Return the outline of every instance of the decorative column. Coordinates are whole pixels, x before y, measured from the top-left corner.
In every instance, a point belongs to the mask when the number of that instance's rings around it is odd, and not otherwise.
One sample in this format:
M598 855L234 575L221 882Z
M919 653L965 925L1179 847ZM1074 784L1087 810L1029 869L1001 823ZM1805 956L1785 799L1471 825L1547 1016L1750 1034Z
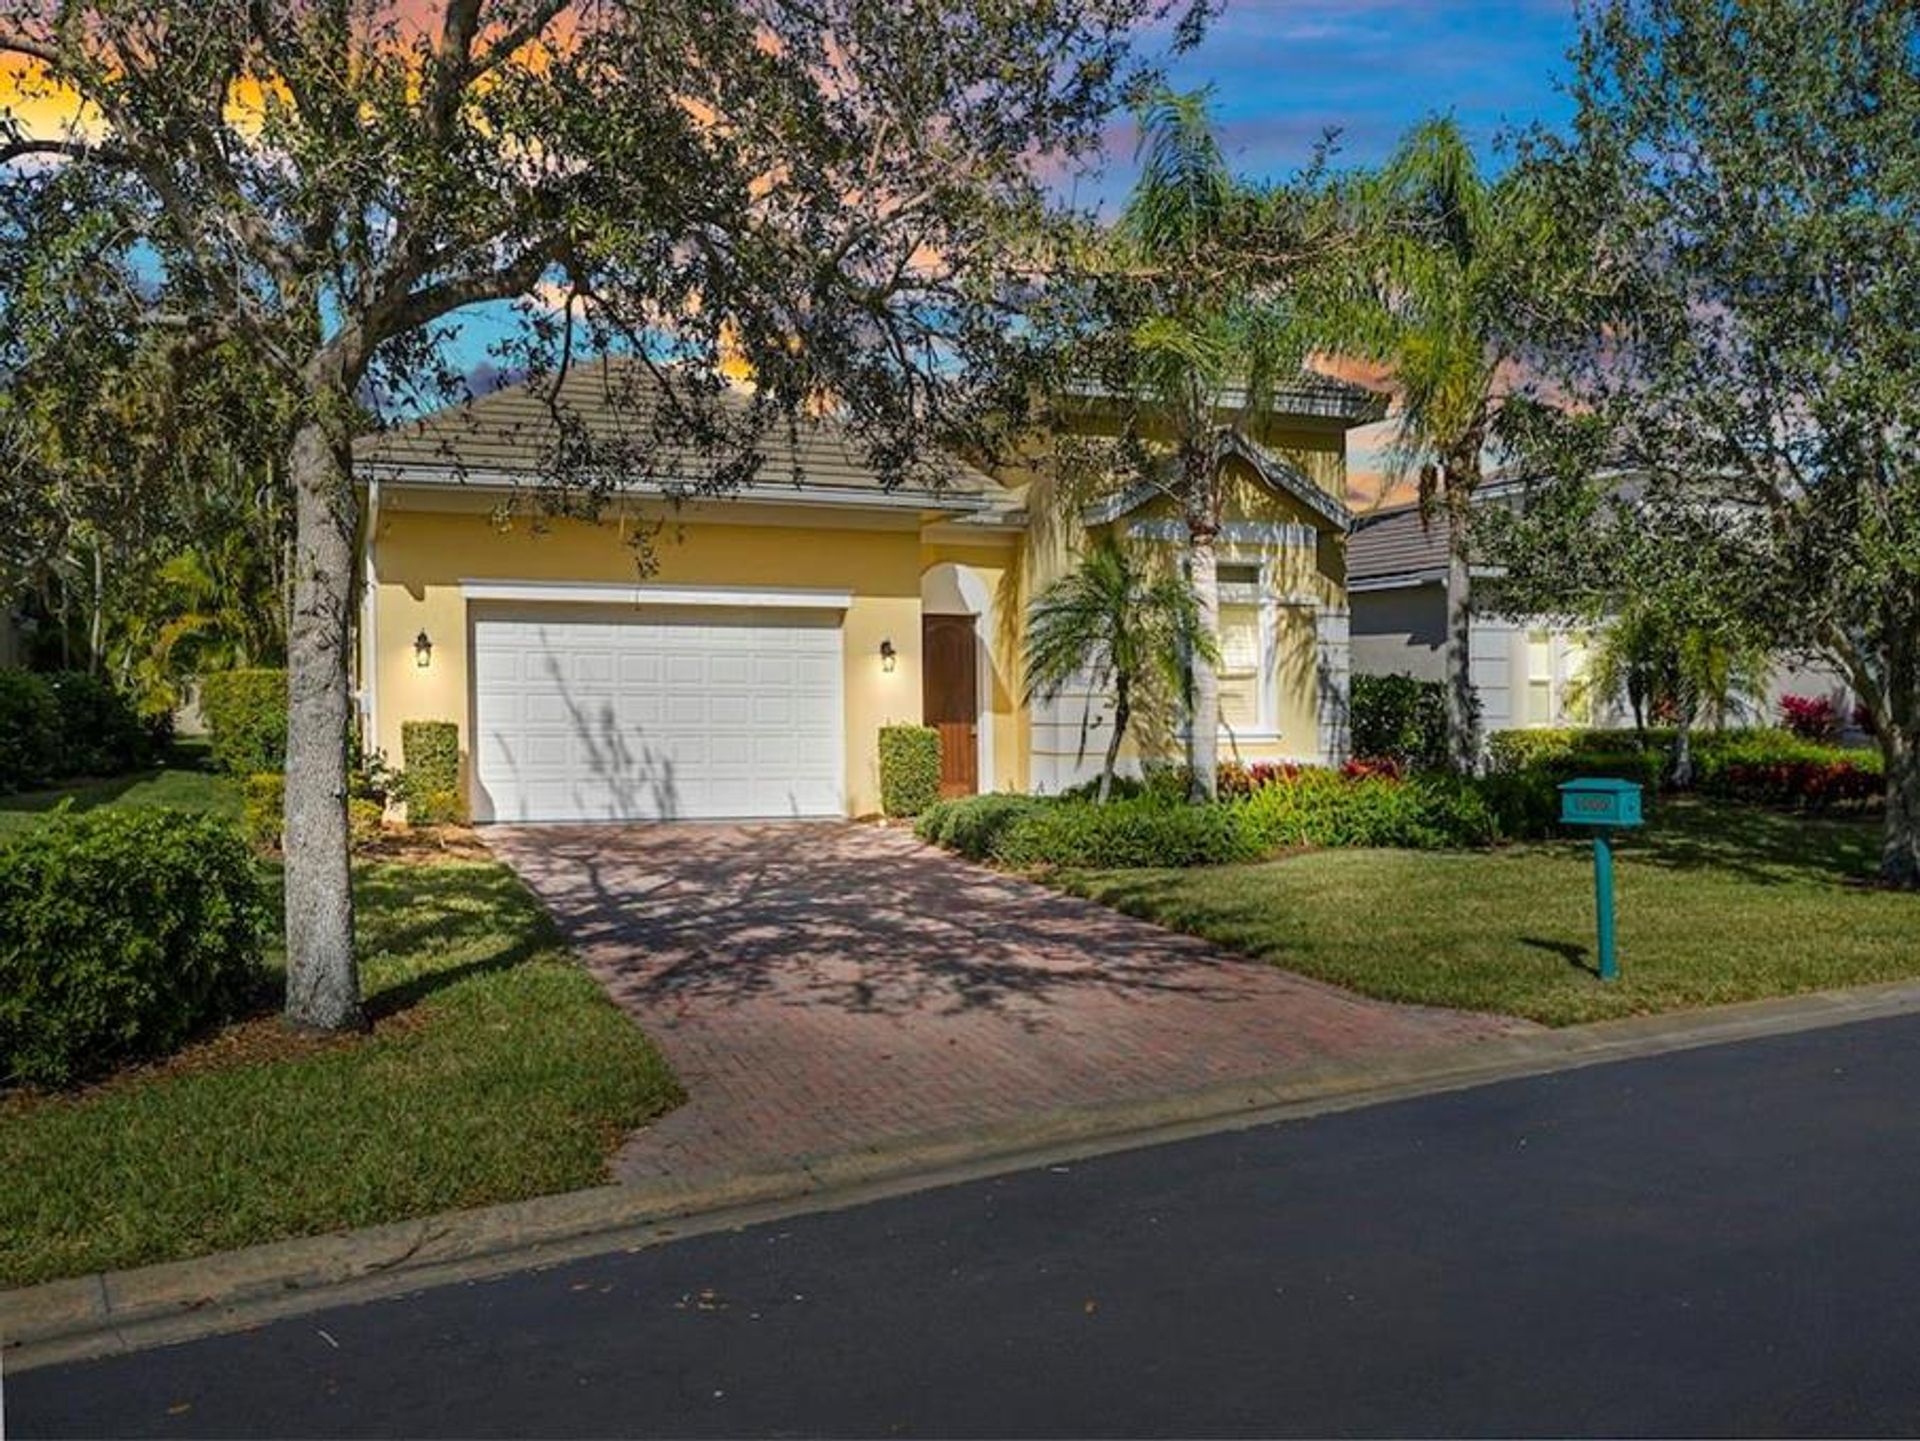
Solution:
M1319 751L1325 765L1342 766L1351 756L1351 711L1350 611L1344 607L1318 607L1315 612L1316 650L1316 709Z

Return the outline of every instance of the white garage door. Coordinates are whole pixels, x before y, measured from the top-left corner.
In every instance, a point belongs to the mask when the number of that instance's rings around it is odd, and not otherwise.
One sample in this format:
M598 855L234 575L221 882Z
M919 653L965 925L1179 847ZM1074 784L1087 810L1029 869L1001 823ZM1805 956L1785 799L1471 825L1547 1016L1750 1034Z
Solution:
M648 610L619 614L513 615L474 621L476 818L502 821L544 821L827 816L844 814L843 673L840 617L835 611Z

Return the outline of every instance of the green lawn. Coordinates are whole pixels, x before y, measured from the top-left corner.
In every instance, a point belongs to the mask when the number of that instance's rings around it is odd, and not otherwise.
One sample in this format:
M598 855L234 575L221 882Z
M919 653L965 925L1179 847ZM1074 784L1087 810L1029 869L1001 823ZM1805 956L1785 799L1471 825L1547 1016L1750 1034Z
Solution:
M238 817L242 806L239 789L232 779L209 769L203 749L188 742L174 745L162 765L116 777L77 780L49 789L17 794L0 794L0 838L37 823L44 813L68 800L76 811L135 804L178 806Z
M0 1286L196 1255L219 1249L571 1189L604 1181L608 1156L624 1134L682 1099L660 1054L574 962L533 898L506 867L482 861L423 865L366 863L355 868L362 978L375 1028L366 1036L321 1041L292 1036L270 1011L221 1031L164 1064L128 1073L77 1095L0 1094ZM226 785L209 776L164 772L149 778L154 789ZM263 868L263 885L277 898L278 872ZM91 803L125 802L133 787Z
M1920 975L1920 898L1863 885L1877 860L1878 818L1810 818L1743 806L1664 802L1649 829L1616 845L1621 979L1605 985L1594 976L1591 849L1578 840L1526 845L1490 853L1321 850L1259 865L1176 871L1120 871L1061 875L1057 883L1126 911L1208 938L1294 971L1387 999L1508 1013L1558 1025Z

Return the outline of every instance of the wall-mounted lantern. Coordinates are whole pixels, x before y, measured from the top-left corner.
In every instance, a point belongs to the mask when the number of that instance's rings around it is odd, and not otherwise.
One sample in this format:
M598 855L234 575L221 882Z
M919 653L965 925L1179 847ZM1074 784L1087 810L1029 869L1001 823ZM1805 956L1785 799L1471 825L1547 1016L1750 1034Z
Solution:
M879 650L883 672L891 674L895 671L897 662L897 653L891 639L883 639L880 645Z
M417 668L425 669L430 666L432 650L432 643L426 631L422 629L416 637L413 648L415 655Z

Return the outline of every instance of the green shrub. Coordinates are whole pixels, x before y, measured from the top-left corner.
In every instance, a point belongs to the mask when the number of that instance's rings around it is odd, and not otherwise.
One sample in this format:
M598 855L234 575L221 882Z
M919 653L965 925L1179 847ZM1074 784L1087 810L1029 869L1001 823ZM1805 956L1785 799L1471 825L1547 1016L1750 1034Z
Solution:
M286 762L288 694L285 670L249 669L212 673L202 678L198 702L207 726L214 764L231 774L242 775L283 770Z
M277 851L281 845L284 821L284 775L279 772L257 772L246 777L243 783L242 814L242 831L251 847L262 852Z
M1877 750L1848 748L1806 739L1779 728L1725 734L1709 745L1695 747L1695 788L1707 793L1747 801L1822 809L1835 804L1858 804L1884 796L1884 760Z
M1036 797L1004 793L993 793L938 802L925 813L915 831L923 837L976 861L991 859L1001 833L1019 819L1037 809L1053 803Z
M1538 771L1492 774L1478 778L1474 784L1491 812L1500 838L1505 841L1551 836L1558 831L1560 804L1557 784L1553 778Z
M1448 760L1444 688L1440 681L1421 681L1405 674L1385 675L1355 675L1351 681L1351 736L1354 755L1369 760L1389 760L1409 770L1445 770Z
M934 844L940 844L944 842L948 825L960 802L956 799L936 801L922 810L915 819L914 832L919 839Z
M1256 847L1263 852L1299 846L1430 849L1486 846L1504 837L1498 812L1476 783L1451 776L1425 775L1402 780L1382 775L1347 776L1327 770L1304 770L1296 776L1260 787L1244 802L1245 824Z
M1085 868L1182 867L1257 859L1259 848L1243 824L1242 806L1230 804L1192 805L1148 796L1100 804L1076 800L1057 800L1031 809L1001 830L992 847L992 859L1014 866L1048 865Z
M1487 737L1488 768L1495 773L1517 773L1546 762L1563 760L1572 756L1582 737L1593 733L1562 728L1495 731ZM1612 734L1631 740L1631 732L1616 732Z
M1878 753L1806 740L1778 727L1695 731L1690 738L1695 788L1711 793L1760 800L1797 800L1846 799L1871 788L1865 777L1879 775ZM1666 788L1675 730L1665 727L1638 732L1616 729L1507 731L1489 738L1493 772L1508 775L1532 773L1557 781L1588 776L1610 776L1637 781L1651 791Z
M49 782L58 772L60 748L60 714L58 701L44 677L19 668L0 668L0 792L26 789Z
M1109 800L1129 799L1148 794L1165 794L1170 786L1152 789L1147 779L1116 773L1111 781ZM1101 780L1097 777L1064 789L1059 794L1062 799L1075 800L1097 800ZM1184 798L1184 767L1181 774L1181 789L1177 798Z
M350 796L347 803L350 846L357 849L372 845L381 839L384 828L384 806L376 800L354 796Z
M469 815L464 796L457 790L418 791L410 788L407 806L407 822L419 826L462 825L468 824Z
M114 775L150 763L154 749L152 731L123 696L103 680L85 671L50 672L45 679L55 698L59 715L59 772L65 775Z
M246 845L229 822L189 811L131 807L78 814L63 811L0 846L0 1080L53 1086L88 1077L123 1061L168 1053L205 1026L233 1016L257 996L263 976L261 937L266 914L257 873Z
M366 748L357 723L350 729L348 747L348 781L350 797L379 802L384 809L388 804L403 798L404 778L401 772L389 764L385 752L377 748L370 750Z
M459 787L459 731L455 721L417 720L402 723L402 790L408 805L408 822L419 825L461 824L466 821L466 809Z
M911 817L919 814L938 799L941 768L940 736L936 728L914 725L888 725L881 728L879 734L879 755L882 808L888 817Z
M284 834L285 776L277 772L262 772L247 777L243 783L242 831L251 846L262 853L282 849ZM384 805L375 799L350 795L347 802L349 842L353 848L362 848L378 841L384 833Z

